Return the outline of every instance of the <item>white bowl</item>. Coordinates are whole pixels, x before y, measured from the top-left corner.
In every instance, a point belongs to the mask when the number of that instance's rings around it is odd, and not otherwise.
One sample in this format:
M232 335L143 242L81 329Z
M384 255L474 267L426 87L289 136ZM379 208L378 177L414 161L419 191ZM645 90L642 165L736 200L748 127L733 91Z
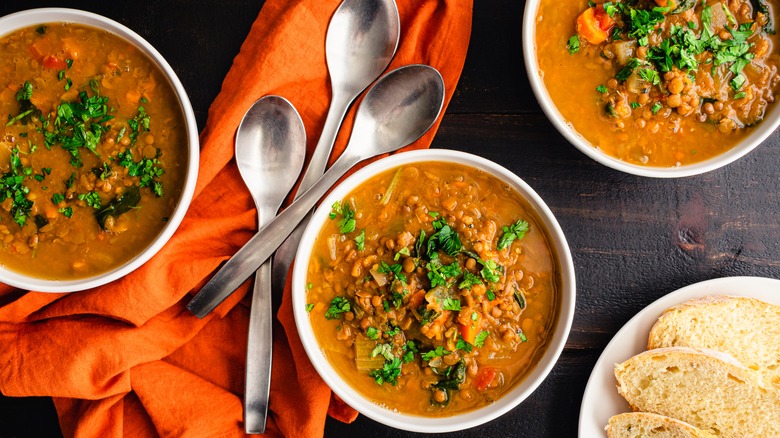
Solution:
M125 26L105 17L85 11L63 8L40 8L14 13L0 18L0 37L17 30L39 24L58 22L79 24L102 29L114 34L131 43L152 61L168 80L179 102L187 131L187 143L188 155L185 173L186 177L181 196L175 209L164 228L146 249L119 267L104 273L89 277L71 280L48 280L31 277L0 267L0 281L15 287L42 292L70 292L88 289L103 285L126 275L141 266L160 250L175 232L185 215L193 195L198 172L199 148L198 132L195 117L189 98L176 74L159 52L140 36Z
M559 132L572 144L585 154L600 163L611 168L628 173L642 176L660 178L670 178L691 176L717 169L735 161L750 152L770 136L780 124L780 110L776 104L768 111L764 120L746 137L728 151L704 161L677 167L654 167L631 164L608 155L594 146L577 132L562 116L553 102L546 88L541 75L536 54L536 35L537 13L541 0L528 0L525 5L522 34L524 59L527 73L533 91L540 105L548 118Z
M386 425L414 432L433 433L447 432L466 429L488 422L506 413L523 401L537 388L550 372L564 348L571 327L575 304L575 277L572 258L564 234L552 213L540 197L528 185L512 172L490 161L471 154L449 150L431 149L407 152L387 157L364 167L335 188L321 203L304 232L296 257L292 282L294 316L301 340L309 358L324 381L341 399L364 415ZM343 199L358 186L379 173L406 164L431 161L455 163L483 170L502 181L522 195L536 212L549 233L558 260L562 285L558 299L558 313L551 339L538 363L511 389L493 403L485 407L448 417L430 418L391 411L366 398L342 380L325 356L315 338L306 307L307 270L311 254L311 248L330 212L332 203Z

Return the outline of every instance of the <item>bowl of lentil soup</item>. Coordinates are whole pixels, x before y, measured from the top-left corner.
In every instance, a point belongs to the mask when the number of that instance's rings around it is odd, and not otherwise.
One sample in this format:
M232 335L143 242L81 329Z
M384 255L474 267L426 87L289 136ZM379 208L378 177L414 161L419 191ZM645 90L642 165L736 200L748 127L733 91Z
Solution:
M617 170L650 177L678 177L698 174L719 168L740 158L762 143L780 124L780 111L774 103L780 86L780 47L775 29L778 0L648 0L578 1L529 0L525 7L523 36L524 54L528 76L537 99L550 120L566 139L591 158Z
M499 417L526 399L550 372L563 348L571 326L575 299L575 280L572 260L563 232L543 200L515 174L488 160L461 152L432 149L397 154L367 165L335 188L316 211L303 235L293 272L293 303L296 322L305 350L321 377L340 398L366 416L392 427L419 432L443 432L466 429Z
M20 288L50 292L70 292L95 287L122 277L147 261L166 243L181 222L192 198L198 167L199 145L194 115L187 94L170 65L148 42L126 27L107 18L81 10L46 8L20 12L0 18L0 110L7 115L0 142L0 281Z

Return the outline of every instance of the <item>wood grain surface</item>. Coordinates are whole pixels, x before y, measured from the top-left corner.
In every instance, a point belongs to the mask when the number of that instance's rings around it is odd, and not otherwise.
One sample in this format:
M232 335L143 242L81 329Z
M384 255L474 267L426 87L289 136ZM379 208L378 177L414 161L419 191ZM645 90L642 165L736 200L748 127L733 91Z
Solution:
M536 190L557 216L571 247L577 275L577 303L573 329L565 349L551 375L527 401L500 418L482 426L450 435L454 437L576 437L580 401L591 370L608 341L632 316L654 300L681 287L707 279L741 275L780 278L780 135L777 131L755 151L728 167L702 175L678 179L652 179L620 173L594 162L569 144L544 117L528 83L522 58L521 36L524 1L496 0L475 0L472 40L462 78L433 146L461 150L488 158L512 170ZM89 10L119 21L142 35L167 58L189 92L200 127L205 123L207 111L262 4L262 0L189 1L173 0L122 2L74 0L70 1L1 2L0 15L34 7L63 6ZM57 417L49 398L10 399L0 396L0 437L59 436ZM416 435L388 428L362 416L350 426L329 420L325 436L400 437Z

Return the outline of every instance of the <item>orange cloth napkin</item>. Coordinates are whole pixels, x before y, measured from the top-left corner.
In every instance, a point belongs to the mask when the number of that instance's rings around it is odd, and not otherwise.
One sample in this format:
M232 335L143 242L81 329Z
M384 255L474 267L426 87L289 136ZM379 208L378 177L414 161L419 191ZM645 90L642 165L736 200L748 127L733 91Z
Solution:
M101 288L70 294L51 294L22 291L0 284L0 392L7 396L53 396L64 436L102 437L190 436L195 437L243 436L242 401L248 315L248 282L203 320L197 319L184 307L221 263L235 253L256 229L254 205L242 182L233 159L234 134L245 111L256 99L269 94L283 95L297 107L306 125L309 151L317 142L329 105L330 89L323 45L328 23L339 2L332 0L266 0L212 107L201 140L200 172L194 200L179 230L159 253L134 273ZM278 436L322 437L327 414L350 423L358 414L331 394L306 357L294 325L288 284L274 333L274 361L267 434ZM436 67L444 77L449 102L462 70L470 36L472 0L398 0L402 31L400 45L390 68L418 62ZM339 136L332 161L344 149L354 115L353 107ZM430 144L438 125L409 148L424 148Z

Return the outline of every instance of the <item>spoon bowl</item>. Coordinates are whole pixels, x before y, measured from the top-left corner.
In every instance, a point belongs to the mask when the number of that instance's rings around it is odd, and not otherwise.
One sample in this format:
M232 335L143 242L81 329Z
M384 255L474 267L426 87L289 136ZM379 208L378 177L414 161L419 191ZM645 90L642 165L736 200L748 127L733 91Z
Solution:
M326 59L331 79L331 84L335 95L338 90L353 95L351 100L371 83L387 68L397 48L400 36L400 21L397 8L393 0L344 0L331 19L326 38Z
M307 191L253 237L223 266L189 303L187 308L199 317L203 317L214 308L213 302L220 302L249 277L285 240L322 196L354 165L363 160L402 148L422 136L435 122L442 109L445 95L444 83L440 74L432 67L421 65L410 65L395 70L382 77L369 91L358 109L352 135L344 152L328 171Z
M239 171L259 210L269 210L271 215L275 215L289 191L295 183L303 165L305 155L306 133L300 116L292 105L284 98L277 96L266 96L255 102L245 114L236 134L236 160Z
M259 228L272 219L296 181L304 162L306 139L304 125L298 113L289 101L277 96L267 96L254 103L246 113L237 131L235 143L237 164L240 173L256 204ZM248 334L245 379L244 422L246 432L253 434L265 432L272 363L272 325L271 263L264 263L255 273Z

